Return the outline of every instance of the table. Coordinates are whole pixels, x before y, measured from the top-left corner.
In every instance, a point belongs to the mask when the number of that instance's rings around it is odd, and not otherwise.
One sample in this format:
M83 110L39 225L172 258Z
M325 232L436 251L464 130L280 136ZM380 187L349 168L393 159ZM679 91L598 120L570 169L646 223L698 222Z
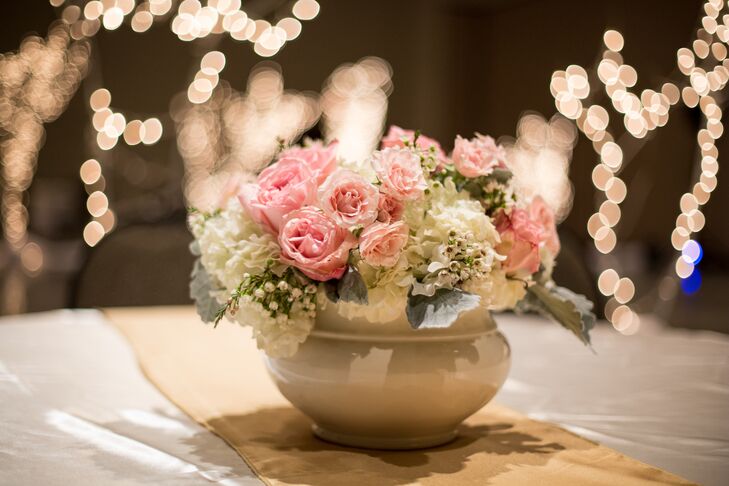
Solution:
M62 310L0 319L0 484L188 484L261 485L259 480L223 441L192 421L164 397L141 374L129 345L99 310ZM704 484L726 484L729 474L729 336L711 332L668 329L646 315L639 335L623 336L604 325L594 332L595 354L575 341L563 329L532 316L501 315L496 319L512 345L514 358L510 378L495 400L535 418L550 421L640 460Z

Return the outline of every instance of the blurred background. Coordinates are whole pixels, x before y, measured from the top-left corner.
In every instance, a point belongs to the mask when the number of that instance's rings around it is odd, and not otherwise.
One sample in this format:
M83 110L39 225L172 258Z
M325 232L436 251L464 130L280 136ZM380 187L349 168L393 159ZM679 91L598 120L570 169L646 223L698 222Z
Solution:
M543 193L563 219L560 229L563 246L555 275L557 282L589 296L618 329L628 335L641 329L633 313L652 313L674 326L729 331L729 223L722 211L729 206L729 189L717 181L719 153L729 150L720 120L729 69L725 65L729 35L719 2L647 0L606 2L513 0L332 1L222 0L108 0L100 1L29 0L3 3L0 34L0 190L3 240L0 249L0 314L68 307L177 304L190 303L187 287L192 260L185 220L187 206L205 207L214 201L232 172L261 167L283 141L288 144L306 136L340 140L345 158L365 157L389 124L420 130L450 150L456 134L488 133L507 145L531 188Z

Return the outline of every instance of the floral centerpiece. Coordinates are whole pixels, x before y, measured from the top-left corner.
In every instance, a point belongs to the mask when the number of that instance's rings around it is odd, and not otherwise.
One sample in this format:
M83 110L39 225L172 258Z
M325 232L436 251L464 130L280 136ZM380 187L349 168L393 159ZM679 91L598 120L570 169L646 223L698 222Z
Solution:
M218 208L211 212L190 211L189 223L195 238L191 251L199 256L192 275L191 292L203 321L217 323L226 316L252 328L259 347L272 357L292 356L313 330L319 308L334 303L343 318L363 318L380 327L405 313L412 329L443 328L455 323L460 313L482 306L490 310L533 310L549 315L589 345L589 331L595 319L588 300L554 284L550 277L560 245L553 212L542 198L522 195L510 169L506 150L489 136L457 137L450 157L438 142L419 133L392 127L379 147L366 161L339 160L336 143L311 142L282 149L253 182L241 183L236 179L223 191Z

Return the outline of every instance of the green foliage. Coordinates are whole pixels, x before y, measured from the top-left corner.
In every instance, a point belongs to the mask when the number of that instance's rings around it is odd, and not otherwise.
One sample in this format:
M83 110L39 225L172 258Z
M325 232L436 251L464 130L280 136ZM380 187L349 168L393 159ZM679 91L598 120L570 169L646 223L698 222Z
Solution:
M316 296L317 288L310 280L291 267L287 267L279 276L273 270L273 262L270 263L263 273L255 275L246 274L242 281L223 307L218 310L214 320L216 326L227 313L234 314L239 308L241 299L246 299L261 304L266 311L274 318L279 315L290 315L293 306L299 301L307 311L314 311L316 307Z

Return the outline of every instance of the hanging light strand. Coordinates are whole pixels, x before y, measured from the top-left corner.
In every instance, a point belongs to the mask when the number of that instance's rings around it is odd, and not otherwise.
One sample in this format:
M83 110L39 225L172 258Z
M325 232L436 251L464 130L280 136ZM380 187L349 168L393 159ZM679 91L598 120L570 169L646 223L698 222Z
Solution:
M638 95L631 91L639 79L636 70L624 61L620 53L625 43L619 31L609 30L603 36L605 50L597 68L597 75L615 111L621 114L626 133L638 140L668 122L670 108L680 102L689 107L700 106L705 126L696 134L702 157L699 180L680 199L681 212L671 237L672 246L683 253L676 259L675 270L678 277L687 278L692 274L699 253L694 235L703 228L705 221L701 206L706 204L717 184L718 150L714 142L723 134L722 111L712 95L724 89L729 79L729 63L726 45L729 40L729 15L723 15L721 25L716 21L724 6L724 0L709 0L704 6L705 14L691 49L684 48L677 50L677 68L687 78L682 90L673 82L664 83L659 92L647 88ZM602 193L598 209L588 220L587 229L597 250L604 254L611 254L618 242L615 228L621 220L620 204L629 196L626 184L618 175L625 165L623 150L609 131L609 111L597 104L585 106L592 91L585 68L574 65L553 74L550 87L558 112L575 121L578 129L591 141L600 161L592 173L592 181L596 189ZM640 323L638 314L628 306L635 296L635 285L630 278L620 276L615 268L604 268L597 280L600 293L611 297L604 308L606 317L618 331L629 335L638 331ZM703 67L695 65L698 57Z

